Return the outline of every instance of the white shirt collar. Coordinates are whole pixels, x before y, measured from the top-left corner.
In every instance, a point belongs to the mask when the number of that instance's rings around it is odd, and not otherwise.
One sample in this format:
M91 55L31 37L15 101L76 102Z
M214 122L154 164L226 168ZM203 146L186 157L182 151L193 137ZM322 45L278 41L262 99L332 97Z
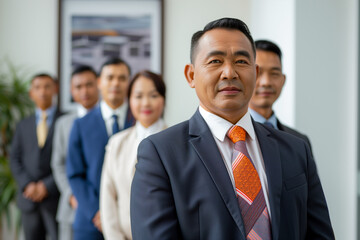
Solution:
M147 128L146 128L137 121L135 126L136 128L137 137L140 141L141 140L151 135L161 131L165 128L165 123L162 118L160 118L153 124Z
M102 116L104 120L108 120L111 119L114 114L121 118L125 120L128 104L124 100L124 103L119 107L115 109L113 109L109 106L108 106L104 100L101 100L100 104L101 112Z
M88 110L85 108L80 104L78 104L77 109L77 114L78 118L81 118L87 114Z
M214 114L207 111L199 105L199 111L202 116L208 125L212 133L216 138L222 142L223 142L225 138L228 131L233 125L232 123ZM255 138L255 133L251 118L250 113L247 111L245 115L235 124L245 129L248 134L253 141Z

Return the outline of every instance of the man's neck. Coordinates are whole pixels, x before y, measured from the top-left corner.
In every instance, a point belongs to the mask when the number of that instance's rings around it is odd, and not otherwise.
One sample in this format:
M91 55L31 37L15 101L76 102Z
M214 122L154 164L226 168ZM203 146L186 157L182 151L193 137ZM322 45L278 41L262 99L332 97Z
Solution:
M251 108L250 106L251 109L255 111L261 115L266 119L268 119L272 116L273 112L272 108Z
M106 101L105 102L110 108L114 110L120 107L124 102L125 101L119 102L115 102L117 103Z

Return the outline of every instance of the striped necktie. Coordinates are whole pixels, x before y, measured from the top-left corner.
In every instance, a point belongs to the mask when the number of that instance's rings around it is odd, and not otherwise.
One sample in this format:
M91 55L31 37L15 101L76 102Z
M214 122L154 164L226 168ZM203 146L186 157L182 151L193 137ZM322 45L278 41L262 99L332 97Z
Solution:
M232 157L232 167L235 183L236 193L245 227L247 240L251 240L256 239L271 240L271 233L270 220L259 176L254 166L246 147L246 131L241 127L235 125L229 129L227 134L230 139L234 143L234 147Z

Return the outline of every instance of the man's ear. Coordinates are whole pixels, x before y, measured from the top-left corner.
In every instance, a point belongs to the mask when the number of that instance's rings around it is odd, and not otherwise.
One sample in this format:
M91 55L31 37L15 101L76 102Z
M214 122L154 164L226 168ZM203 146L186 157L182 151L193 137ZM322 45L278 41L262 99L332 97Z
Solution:
M188 64L186 66L185 65L184 74L190 87L193 88L195 88L194 73L194 65L192 64Z

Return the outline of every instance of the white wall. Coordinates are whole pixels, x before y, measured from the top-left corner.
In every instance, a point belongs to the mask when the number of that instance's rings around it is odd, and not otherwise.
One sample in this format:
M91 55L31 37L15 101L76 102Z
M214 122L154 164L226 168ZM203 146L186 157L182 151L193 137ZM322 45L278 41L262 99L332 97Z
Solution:
M327 198L333 225L337 239L356 239L356 181L357 161L356 157L357 145L357 95L358 41L357 36L358 22L358 1L354 0L331 1L327 0L297 0L296 5L296 37L296 108L295 121L297 126L310 135L320 175Z
M0 0L0 58L7 56L16 65L25 67L29 69L30 74L44 71L55 75L57 71L57 0L33 0L29 1L17 0Z

